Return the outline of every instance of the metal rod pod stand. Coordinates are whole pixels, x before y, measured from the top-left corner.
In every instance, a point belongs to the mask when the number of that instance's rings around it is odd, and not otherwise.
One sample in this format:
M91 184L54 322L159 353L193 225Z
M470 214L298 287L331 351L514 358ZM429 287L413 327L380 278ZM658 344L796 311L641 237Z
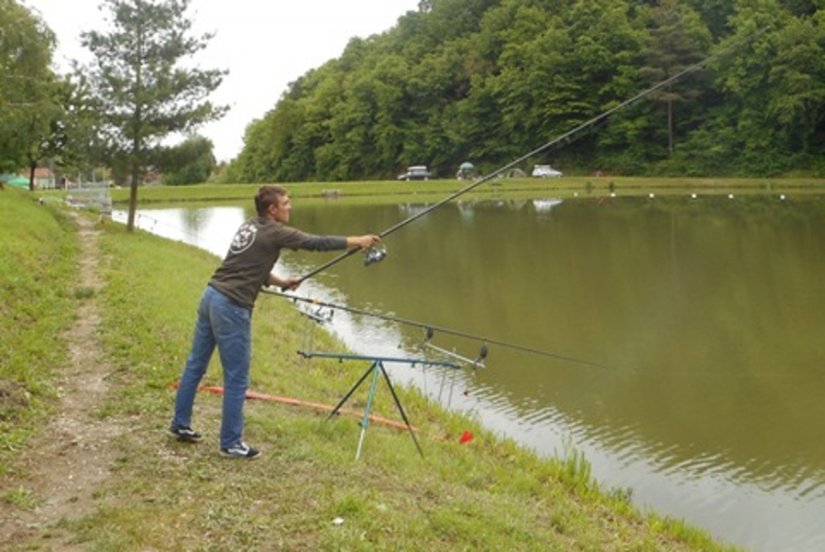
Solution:
M355 458L359 460L368 424L374 397L376 392L379 376L383 377L391 393L396 406L419 453L423 459L423 453L406 414L397 395L384 366L385 362L405 363L412 365L420 364L446 367L458 369L458 365L452 362L434 361L423 359L387 357L338 353L331 353L298 351L299 355L309 358L315 357L336 359L340 361L349 360L360 360L372 362L369 367L333 409L327 418L328 420L335 416L350 397L368 377L372 376L363 418L359 424L361 428Z

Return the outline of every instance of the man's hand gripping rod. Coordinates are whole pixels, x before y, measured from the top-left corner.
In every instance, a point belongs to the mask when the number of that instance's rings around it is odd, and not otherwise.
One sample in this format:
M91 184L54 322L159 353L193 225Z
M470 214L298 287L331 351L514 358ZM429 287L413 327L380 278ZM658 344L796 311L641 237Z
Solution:
M296 287L306 280L344 259L357 253L363 251L365 255L364 264L366 266L380 262L386 257L386 250L380 243L366 249L359 246L353 247L327 262L322 264L303 276L292 285ZM385 233L378 234L378 236L383 239ZM288 290L285 288L281 288L282 292Z

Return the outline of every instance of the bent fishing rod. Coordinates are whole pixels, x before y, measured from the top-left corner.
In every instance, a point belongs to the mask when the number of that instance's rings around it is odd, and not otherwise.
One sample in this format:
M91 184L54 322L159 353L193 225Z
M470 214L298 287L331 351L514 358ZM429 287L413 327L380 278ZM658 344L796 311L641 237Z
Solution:
M706 65L712 60L727 52L742 43L749 41L765 31L769 27L764 27L745 37L740 40L731 42L727 47L680 71L668 78L638 93L634 96L624 101L551 140L464 187L450 194L441 200L378 233L382 239L416 220L425 216L436 209L469 192L499 175L515 167L530 158L569 138L581 131L603 120L615 112L676 81L685 75ZM322 264L301 277L298 282L304 281L362 250L360 247L354 247ZM385 249L375 249L366 250L365 266L382 261L386 254Z
M553 358L558 360L604 369L608 368L598 363L546 351L531 347L507 342L495 339L412 320L397 317L363 309L321 301L316 299L281 292L272 287L262 287L262 292L292 300L310 304L315 306L343 311L424 329L426 331L427 341L437 332L483 343L481 358L486 357L488 344L537 355Z

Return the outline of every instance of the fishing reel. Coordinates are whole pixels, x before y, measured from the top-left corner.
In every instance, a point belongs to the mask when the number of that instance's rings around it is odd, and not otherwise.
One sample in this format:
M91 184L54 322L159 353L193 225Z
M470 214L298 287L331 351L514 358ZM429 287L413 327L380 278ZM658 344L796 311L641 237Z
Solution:
M321 305L317 305L312 308L308 308L305 310L299 310L299 312L311 320L322 325L333 322L334 311L330 308L325 308Z
M386 249L381 246L375 246L368 249L364 251L364 265L367 266L381 262L385 258L387 254Z

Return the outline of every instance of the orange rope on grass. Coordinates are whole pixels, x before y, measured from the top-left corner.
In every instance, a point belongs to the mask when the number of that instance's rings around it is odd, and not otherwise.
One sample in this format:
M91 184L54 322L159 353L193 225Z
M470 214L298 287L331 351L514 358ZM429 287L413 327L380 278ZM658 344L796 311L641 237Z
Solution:
M326 404L316 403L288 397L267 394L250 390L247 390L246 395L248 399L260 400L310 408L318 411L331 412L334 407ZM376 423L406 431L407 427L404 423L371 414L369 420ZM223 395L224 389L220 386L199 386L197 390L207 392L218 395ZM362 418L363 414L355 411L344 409L339 409L338 412L356 418ZM410 426L411 431L419 431L414 426ZM176 382L170 386L177 389L178 385Z

